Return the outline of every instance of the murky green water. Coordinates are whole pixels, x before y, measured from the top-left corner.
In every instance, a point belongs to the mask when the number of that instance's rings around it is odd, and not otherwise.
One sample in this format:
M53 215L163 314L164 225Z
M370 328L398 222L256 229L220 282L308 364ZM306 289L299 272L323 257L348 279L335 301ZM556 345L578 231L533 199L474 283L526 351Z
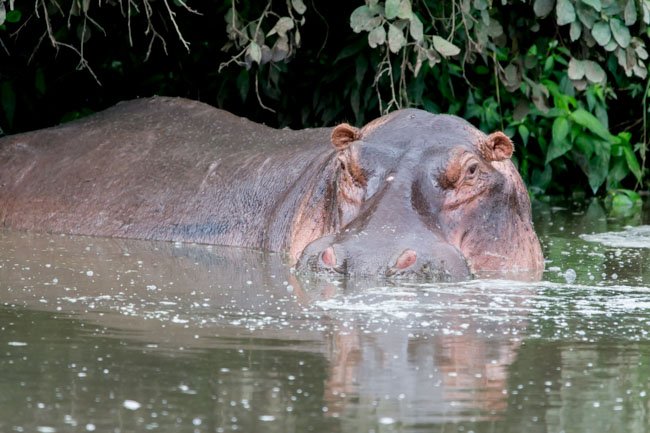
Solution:
M598 204L587 207L536 206L536 221L549 263L542 283L478 280L460 284L427 284L367 285L363 287L295 278L277 256L244 250L191 245L0 232L0 432L9 432L389 432L646 432L650 430L650 231L648 212L626 219L609 219Z

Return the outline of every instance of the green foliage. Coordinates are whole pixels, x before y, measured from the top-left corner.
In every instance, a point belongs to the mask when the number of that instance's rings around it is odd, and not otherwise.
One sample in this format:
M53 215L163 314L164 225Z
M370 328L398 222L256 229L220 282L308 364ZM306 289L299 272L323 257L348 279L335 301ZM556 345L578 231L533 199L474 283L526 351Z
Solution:
M171 94L195 98L275 126L303 127L328 125L345 120L360 125L388 111L405 107L420 107L433 112L446 112L463 116L487 132L501 128L517 143L514 161L534 194L607 194L617 204L638 200L632 189L647 188L647 103L650 87L647 72L650 0L499 0L375 0L321 3L292 0L205 2L131 0L96 2L89 0L40 0L34 3L0 0L0 127L7 132L31 129L84 115L130 97L152 94Z
M435 110L443 108L477 120L482 128L489 130L501 127L512 136L519 135L524 147L518 157L521 170L532 191L537 193L554 192L567 193L587 187L595 194L603 190L619 191L625 181L632 186L643 184L646 144L631 142L633 135L625 130L630 129L645 143L645 119L641 129L619 127L617 135L610 132L608 108L622 90L647 77L645 42L650 22L650 2L629 0L603 3L599 0L535 0L532 9L515 1L502 1L500 5L486 1L418 2L411 4L411 0L384 1L368 0L364 6L359 6L351 15L351 28L358 33L368 32L369 48L382 47L385 26L389 35L383 64L398 63L397 67L379 68L378 76L387 75L391 93L387 103L379 105L386 111L396 107L419 105ZM450 72L451 92L426 86L412 87L410 81L417 81L424 62L430 67L425 73L435 78L437 74L434 68L440 61ZM418 31L407 40L414 21L425 23L423 34ZM443 97L428 105L424 101L425 95L436 94ZM463 113L456 104L460 96L464 96L466 107ZM375 80L378 94L382 94L382 81ZM639 114L631 111L632 118L640 119ZM568 26L568 34L562 34L564 26ZM618 86L609 85L611 77ZM563 37L559 42L556 38L557 32ZM412 77L403 78L410 70Z

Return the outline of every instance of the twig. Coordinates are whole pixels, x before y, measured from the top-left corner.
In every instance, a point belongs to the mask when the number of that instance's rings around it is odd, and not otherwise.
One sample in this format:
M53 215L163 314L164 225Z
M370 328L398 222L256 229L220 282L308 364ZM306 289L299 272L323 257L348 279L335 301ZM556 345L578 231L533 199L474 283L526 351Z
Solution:
M46 30L41 36L39 39L39 40L33 50L28 60L28 64L31 64L32 61L34 56L38 50L44 39L47 35L47 34Z
M496 51L493 51L492 56L494 67L494 75L496 90L497 102L499 111L501 127L501 130L504 130L503 115L501 104L500 91L500 80L498 74L499 65L496 56Z
M23 28L27 25L34 15L35 14L30 14L30 16L23 22L19 28L10 34L11 37L15 38Z
M198 12L198 11L193 9L188 6L184 0L177 0L178 3L191 13L202 16L202 13Z
M650 78L648 78L644 94L643 101L643 130L641 147L640 151L641 151L642 166L641 164L642 174L646 171L646 156L648 148L648 139L647 130L648 126L647 121L647 113L648 109L647 104L647 100L649 96L650 88ZM637 187L641 183L641 179L637 181Z
M163 50L167 56L166 42L164 38L159 34L153 25L151 19L153 14L153 10L148 0L142 0L145 11L145 14L147 18L147 28L143 34L148 35L151 31L151 37L145 58L145 63L149 58L152 50L153 44L156 38L160 39L163 46Z
M326 19L325 18L316 7L315 0L312 0L312 7L315 12L321 19L325 25L325 34L323 42L320 48L317 53L317 57L315 58L320 58L321 54L325 47L328 40L329 32L329 24L328 24Z
M222 62L219 67L218 70L219 73L226 67L230 65L232 63L238 63L238 59L246 53L248 47L245 47L236 55L232 57L226 62Z
M131 22L131 5L132 1L131 0L127 0L127 26L128 30L129 46L133 47L132 33Z
M174 17L176 13L172 11L169 5L167 0L163 0L163 2L169 14L170 19L173 25L180 40L185 48L188 52L190 51L189 46L189 42L186 41L183 37ZM183 2L179 0L180 3L184 5L184 3Z
M10 52L9 51L2 40L1 38L0 40L0 44L8 56L10 55Z
M257 72L255 76L255 86L256 94L258 101L259 105L264 109L269 111L273 113L276 113L276 111L264 105L261 99L259 91L258 80L259 71Z

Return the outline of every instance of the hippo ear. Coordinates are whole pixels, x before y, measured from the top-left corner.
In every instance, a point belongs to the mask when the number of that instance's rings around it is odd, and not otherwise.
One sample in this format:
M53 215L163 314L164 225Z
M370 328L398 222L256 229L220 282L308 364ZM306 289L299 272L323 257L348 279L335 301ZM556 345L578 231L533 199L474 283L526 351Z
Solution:
M360 130L346 123L344 123L335 127L331 135L331 141L333 145L336 149L340 151L346 149L352 142L360 139L361 135Z
M512 141L504 133L499 131L500 132L495 132L489 135L486 140L479 145L479 149L486 160L490 161L500 161L508 159L512 156L514 148Z

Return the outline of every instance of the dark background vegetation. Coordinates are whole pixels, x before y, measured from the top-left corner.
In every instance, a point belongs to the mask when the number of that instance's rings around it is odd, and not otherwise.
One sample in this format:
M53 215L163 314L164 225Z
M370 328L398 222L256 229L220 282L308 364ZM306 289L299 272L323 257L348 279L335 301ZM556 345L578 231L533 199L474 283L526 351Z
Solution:
M650 20L650 0L498 0L434 0L336 1L298 0L253 1L143 0L37 0L33 2L0 0L0 127L4 135L59 124L108 107L121 100L158 95L181 96L196 99L272 126L298 128L329 125L344 121L360 125L388 111L406 106L460 115L487 132L502 128L517 144L515 161L533 195L557 194L572 196L606 195L617 206L634 206L649 185L646 173L648 89L646 45Z

